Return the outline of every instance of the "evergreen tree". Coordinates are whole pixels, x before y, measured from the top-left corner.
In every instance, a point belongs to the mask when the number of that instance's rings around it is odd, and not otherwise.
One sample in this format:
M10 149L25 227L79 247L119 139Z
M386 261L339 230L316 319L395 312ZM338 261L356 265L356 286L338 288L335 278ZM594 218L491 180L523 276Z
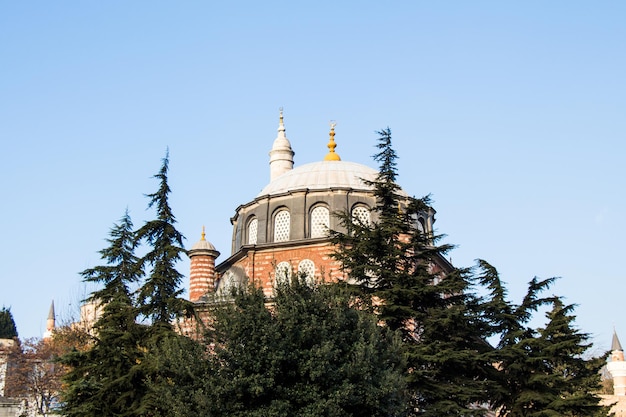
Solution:
M261 289L254 287L235 289L233 303L216 304L213 323L207 337L212 354L196 351L196 358L190 358L178 348L168 349L179 365L166 367L176 370L175 385L158 384L159 398L168 399L167 410L177 410L170 416L183 417L200 415L229 417L294 416L306 417L329 416L404 416L405 407L401 360L398 343L388 329L378 326L375 317L353 308L349 298L334 286L309 284L303 279L295 279L279 284L269 307ZM189 381L190 385L182 387L180 381ZM197 377L198 368L207 374ZM167 361L167 355L161 354L162 361Z
M600 390L600 369L605 363L605 357L586 357L586 353L591 346L588 335L574 328L573 305L564 306L560 297L540 295L554 283L556 278L541 280L535 277L529 284L527 292L521 304L515 305L506 300L506 292L496 269L483 260L479 260L478 265L480 270L479 279L491 292L483 302L483 325L491 330L489 335L498 338L498 349L494 353L493 362L498 370L497 380L500 389L494 392L491 403L501 416L516 417L563 416L597 416L606 415L606 409L600 406L597 394ZM529 325L534 315L541 307L553 306L546 314L548 320L545 327L536 329Z
M169 151L162 161L162 167L155 176L159 181L158 191L147 195L150 200L148 207L156 209L156 218L145 223L136 233L137 240L146 243L149 248L148 252L141 259L143 266L149 270L148 276L139 290L138 303L141 314L149 319L149 326L142 347L147 354L134 368L134 372L152 383L151 388L140 399L140 404L137 410L138 415L149 416L158 415L161 405L161 399L153 384L160 383L170 383L168 377L175 370L165 367L166 363L152 352L161 352L165 347L175 342L179 337L172 324L184 315L192 315L194 305L180 297L183 291L180 287L183 275L175 268L185 251L183 247L183 236L175 227L176 220L169 203L170 188L168 182Z
M605 357L593 357L587 358L583 356L590 346L587 342L588 335L578 331L571 326L574 319L572 305L564 306L560 298L553 298L553 307L546 315L548 319L546 327L537 329L525 328L516 339L515 343L504 347L501 352L504 360L501 364L508 393L499 414L514 417L566 416L590 416L607 415L605 409L599 405L600 371L605 362Z
M606 409L600 407L598 394L601 388L601 380L600 371L606 362L606 356L592 357L587 354L592 345L589 341L589 334L580 332L574 325L575 317L573 313L575 305L564 305L560 297L553 300L553 307L546 315L548 322L545 328L539 329L539 338L541 345L537 347L538 352L545 357L548 365L548 372L556 383L550 385L551 391L544 391L550 398L546 408L553 410L555 415L566 416L594 416L602 414L606 415Z
M207 346L191 338L180 335L173 334L168 337L164 338L158 346L147 353L147 362L153 365L160 372L152 372L147 382L151 395L144 400L144 415L168 417L190 417L205 416L209 417L220 414L216 413L216 401L220 387L214 386L217 372L216 363L210 357L211 353Z
M391 329L401 333L408 360L406 373L414 404L414 414L440 416L445 415L481 415L485 410L480 406L488 400L493 368L489 360L492 349L483 339L475 323L478 315L476 297L470 292L472 277L468 270L452 269L443 256L451 249L450 245L437 245L441 237L420 229L416 218L431 211L428 196L420 199L401 197L396 181L396 155L391 145L391 131L387 129L379 132L378 153L373 157L380 164L378 178L368 183L373 187L377 202L371 224L364 224L354 220L349 213L340 213L339 217L345 232L332 231L331 236L338 249L335 255L348 273L350 282L356 282L362 298L375 301L370 304L381 320Z
M101 257L107 264L88 269L82 272L85 281L102 285L102 288L92 293L88 301L96 303L103 310L93 329L93 342L87 350L73 350L61 358L61 362L70 366L71 370L64 378L65 386L63 394L63 414L68 417L77 416L132 416L146 390L142 374L135 369L136 363L141 360L143 354L141 347L144 330L136 321L138 312L133 303L130 287L138 282L143 274L140 261L135 255L136 241L130 216L127 211L118 224L111 229L109 242L110 246L100 251Z
M17 329L10 309L3 306L0 312L0 339L13 339L18 337Z
M156 219L148 221L137 231L137 240L146 241L151 250L142 258L142 262L151 268L150 273L139 292L139 302L142 306L142 313L152 320L153 326L169 328L172 320L183 315L184 310L191 306L179 297L182 293L180 286L183 275L176 268L176 264L185 252L183 248L183 236L175 227L176 220L170 207L168 198L171 191L168 182L169 151L163 160L159 173L153 176L159 180L159 187L156 192L147 195L150 199L148 208L156 208Z

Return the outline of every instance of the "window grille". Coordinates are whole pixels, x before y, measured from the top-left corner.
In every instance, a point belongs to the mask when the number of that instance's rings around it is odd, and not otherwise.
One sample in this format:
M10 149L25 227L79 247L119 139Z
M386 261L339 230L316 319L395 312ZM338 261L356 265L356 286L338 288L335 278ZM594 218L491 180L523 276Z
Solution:
M276 265L275 272L275 283L286 283L291 280L292 270L291 264L287 261L283 261Z
M258 221L256 218L251 221L250 222L248 226L248 244L253 244L251 245L257 244Z
M288 241L290 236L290 213L286 210L282 210L276 214L274 221L274 241L279 242Z
M329 227L330 220L330 216L328 208L322 206L318 206L313 209L311 213L311 238L326 237Z
M362 206L356 206L352 211L352 215L353 223L357 224L366 225L364 226L370 225L370 212L366 207Z
M299 275L305 275L306 277L306 281L310 283L313 282L315 271L315 266L313 261L308 259L304 259L299 263L298 267L298 271Z

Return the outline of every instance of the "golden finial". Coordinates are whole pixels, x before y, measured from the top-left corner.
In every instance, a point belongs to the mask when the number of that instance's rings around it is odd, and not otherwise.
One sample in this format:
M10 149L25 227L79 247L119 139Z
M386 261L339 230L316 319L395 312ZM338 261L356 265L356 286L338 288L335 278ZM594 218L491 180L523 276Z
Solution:
M207 240L205 238L205 227L203 224L201 236L201 240L203 241Z
M280 107L279 110L279 122L282 126L283 122L283 107Z
M329 149L329 153L325 156L324 160L327 161L339 161L341 160L340 156L336 153L335 152L336 144L334 139L336 122L331 120L330 125L330 134L329 132L330 137L329 142L327 146Z

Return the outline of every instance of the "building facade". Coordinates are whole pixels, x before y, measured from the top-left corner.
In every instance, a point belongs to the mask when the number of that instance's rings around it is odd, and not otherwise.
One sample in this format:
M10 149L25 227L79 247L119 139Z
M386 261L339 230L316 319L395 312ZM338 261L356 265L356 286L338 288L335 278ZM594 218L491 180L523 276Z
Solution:
M328 237L328 230L343 230L340 221L334 213L350 213L352 217L366 223L376 220L373 209L377 202L371 182L376 180L379 171L358 163L343 161L336 151L335 125L331 124L327 146L328 152L323 160L294 167L294 151L288 139L281 110L277 136L269 153L270 181L257 196L237 207L231 221L233 229L229 258L218 264L214 263L220 251L206 240L204 230L201 239L188 251L191 260L189 301L201 304L207 300L211 294L225 292L232 286L252 280L254 284L262 288L267 297L271 296L277 279L303 273L310 279L319 282L335 281L346 278L341 266L332 256L334 248ZM423 232L432 233L435 211L430 209L415 219L417 225ZM453 267L445 260L441 258L439 268L447 270ZM408 195L400 188L399 195L408 199Z

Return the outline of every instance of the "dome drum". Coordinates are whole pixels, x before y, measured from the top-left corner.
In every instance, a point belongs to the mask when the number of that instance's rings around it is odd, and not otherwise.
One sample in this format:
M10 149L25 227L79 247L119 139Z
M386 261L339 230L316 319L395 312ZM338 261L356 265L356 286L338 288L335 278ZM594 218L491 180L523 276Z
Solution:
M327 236L329 230L346 231L336 213L349 213L354 219L366 224L377 221L375 208L377 201L373 184L378 178L379 172L371 167L358 163L343 161L335 151L334 132L335 123L331 123L329 153L323 160L293 167L293 150L286 135L281 111L277 137L270 152L270 181L253 200L239 206L231 220L232 227L231 256L215 267L217 288L226 289L230 282L239 282L246 276L262 284L264 289L271 293L273 287L272 280L275 273L273 265L282 262L304 262L307 271L325 271L326 279L337 280L343 272L340 264L331 256L335 249ZM426 233L431 233L434 220L434 209L415 216L416 228ZM409 197L402 189L396 189L401 202L399 209L406 207Z
M256 199L253 204L239 207L236 216L231 219L233 226L233 253L239 250L242 246L251 244L249 226L252 219L256 219L256 235L254 240L255 244L271 243L275 241L275 217L278 212L285 210L289 212L290 222L288 240L299 240L311 237L311 212L317 206L322 206L328 208L329 216L328 228L335 230L341 230L339 219L332 213L339 212L349 212L356 205L364 206L370 209L375 206L376 201L371 192L350 189L314 190L306 189L273 196L266 196Z

